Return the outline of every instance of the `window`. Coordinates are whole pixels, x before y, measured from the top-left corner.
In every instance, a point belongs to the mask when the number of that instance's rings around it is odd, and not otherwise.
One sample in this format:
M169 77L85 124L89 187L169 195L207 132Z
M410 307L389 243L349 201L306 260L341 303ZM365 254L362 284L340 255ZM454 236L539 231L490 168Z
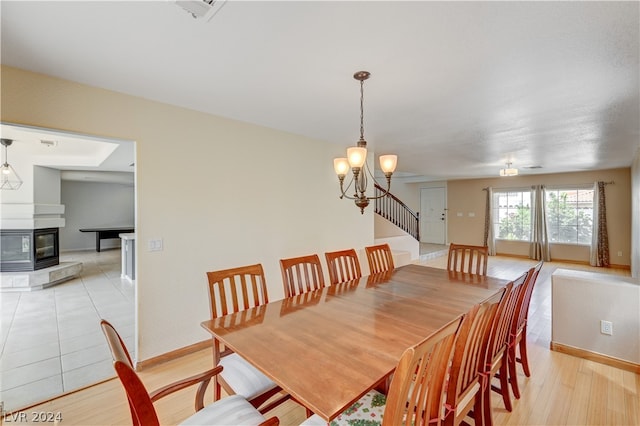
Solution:
M554 243L560 243L580 245L590 245L592 237L593 205L594 192L593 189L547 189L545 192L547 226L548 232L549 242Z
M493 219L494 232L495 238L504 240L525 241L530 241L531 235L531 191L525 191L494 192L493 207L494 216Z

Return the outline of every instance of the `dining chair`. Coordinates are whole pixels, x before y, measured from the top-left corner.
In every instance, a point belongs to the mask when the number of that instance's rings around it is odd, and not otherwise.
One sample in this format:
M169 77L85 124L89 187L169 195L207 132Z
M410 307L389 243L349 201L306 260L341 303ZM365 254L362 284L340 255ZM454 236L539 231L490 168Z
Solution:
M103 319L100 323L112 355L114 368L125 390L127 396L133 426L159 426L160 423L153 403L166 396L190 386L198 384L195 400L195 413L180 424L185 425L279 425L279 420L275 417L267 419L253 406L240 395L231 395L204 407L204 395L209 382L224 369L220 365L210 370L173 383L149 393L134 369L130 355L123 341L113 326L107 321Z
M392 254L389 245L385 243L383 244L365 247L370 273L371 274L375 274L386 271L390 271L395 268Z
M243 358L227 348L222 348L219 341L213 337L213 366L221 365L224 369L214 380L214 401L220 399L222 388L229 395L237 394L242 396L254 406L264 413L288 399L288 394L282 395L276 399L271 398L281 393L282 389L266 376ZM215 318L254 308L262 307L269 302L267 288L262 264L256 264L222 270L207 272L211 318Z
M323 273L320 260L317 254L284 259L280 260L285 297L289 297L321 288L325 286Z
M462 316L452 321L417 344L405 350L396 367L387 396L375 390L370 391L330 422L331 426L353 425L357 424L390 426L435 425L443 424L441 418L445 401L445 385L448 367L452 359L455 338L461 322ZM302 423L303 426L328 425L321 417L315 414Z
M359 262L356 251L352 249L337 251L324 253L325 254L329 275L329 280L331 285L345 282L360 278L362 276Z
M449 247L447 266L447 270L452 271L461 272L487 276L488 252L488 246L478 246L457 244L451 243Z
M491 390L501 394L506 411L512 411L508 382L507 340L515 310L518 296L526 281L529 271L527 271L516 279L508 284L499 305L492 325L487 336L483 339L484 347L482 351L485 356L480 368L481 386L483 390L481 397L484 422L485 426L491 426L493 422L493 415L491 403ZM494 377L499 378L500 386L491 385Z
M487 332L493 323L499 304L505 292L504 288L492 297L481 303L473 306L465 316L461 324L456 341L453 358L450 369L447 390L446 411L444 415L444 425L457 426L465 422L465 418L472 413L475 425L483 424L482 410L481 385L479 373L481 362L485 360L482 351Z
M527 354L527 344L526 340L528 312L532 295L537 278L543 265L543 261L541 261L530 269L525 286L516 304L516 308L508 340L508 352L509 380L515 398L520 398L520 393L517 380L516 366L518 362L522 365L525 376L530 377L530 372ZM516 355L519 351L519 357Z

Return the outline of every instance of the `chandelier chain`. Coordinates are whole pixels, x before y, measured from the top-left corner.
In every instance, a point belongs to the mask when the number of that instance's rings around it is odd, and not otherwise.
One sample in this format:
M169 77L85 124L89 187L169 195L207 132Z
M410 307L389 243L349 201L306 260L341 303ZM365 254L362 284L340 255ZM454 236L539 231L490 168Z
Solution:
M364 131L363 116L364 118L363 111L363 90L364 80L360 80L361 87L361 91L360 89L361 94L360 99L360 140L364 140Z
M376 179L369 167L367 161L367 143L364 137L364 80L368 79L371 74L367 71L358 71L353 76L356 80L360 81L360 138L355 147L347 149L347 158L338 158L334 159L334 169L338 176L340 187L340 199L345 198L353 200L362 213L369 204L371 200L379 199L388 195L391 183L391 177L396 167L397 161L397 155L386 155L380 156L380 164L385 176L387 185L383 193L379 195L367 196L366 194L369 178L376 183ZM345 189L344 181L347 173L350 168L353 175ZM346 193L353 186L354 192L352 196Z

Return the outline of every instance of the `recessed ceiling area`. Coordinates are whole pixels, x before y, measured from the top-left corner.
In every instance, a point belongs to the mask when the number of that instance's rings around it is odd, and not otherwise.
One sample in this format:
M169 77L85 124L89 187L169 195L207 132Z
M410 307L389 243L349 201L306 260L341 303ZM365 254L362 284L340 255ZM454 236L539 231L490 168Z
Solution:
M281 2L227 1L210 20L195 19L172 1L1 2L1 52L3 64L132 95L302 135L346 147L356 144L359 127L359 85L352 77L355 71L366 70L372 73L365 86L365 137L376 154L398 153L397 175L422 180L439 180L496 176L508 161L523 174L552 173L628 167L640 144L639 2L573 2L287 1Z
M109 139L33 127L2 123L0 127L1 137L13 140L10 155L12 159L21 159L30 164L58 169L62 171L61 176L62 180L72 180L102 182L114 182L133 185L134 175L135 142Z

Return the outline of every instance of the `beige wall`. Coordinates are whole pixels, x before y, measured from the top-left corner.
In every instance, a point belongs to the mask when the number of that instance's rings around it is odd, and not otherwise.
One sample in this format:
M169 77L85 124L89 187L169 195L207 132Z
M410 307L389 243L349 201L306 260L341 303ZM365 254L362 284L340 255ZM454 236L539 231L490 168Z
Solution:
M1 70L1 121L136 141L136 198L138 251L137 304L139 359L143 360L209 338L199 324L209 316L205 271L261 262L264 266L271 299L276 300L283 296L278 259L351 247L360 248L373 243L373 216L371 207L362 215L352 202L339 200L337 180L332 168L332 159L342 154L345 148L282 132L3 66ZM164 251L147 252L147 241L154 238L163 238Z
M631 170L632 205L631 209L632 219L632 250L631 248L632 255L631 262L632 268L632 276L636 278L640 279L640 149L638 149L633 162Z
M410 208L415 211L420 211L421 203L420 196L421 198L421 189L426 188L443 188L447 189L448 181L442 181L422 182L414 183L404 183L400 179L395 185L392 191L398 197Z
M481 189L490 186L497 188L528 188L534 184L557 185L572 185L592 183L598 180L616 182L606 186L607 212L607 219L610 249L610 260L612 264L627 267L631 264L632 242L631 233L633 217L635 222L633 245L638 264L640 265L640 201L640 153L635 159L633 216L632 213L631 169L626 168L572 173L529 175L523 174L516 177L461 180L442 182L404 183L398 178L393 184L392 192L401 199L412 209L420 211L420 188L445 187L447 192L447 242L479 245L483 243L486 193ZM554 244L551 248L552 259L584 262L589 262L590 252L589 246L579 246ZM528 256L529 248L527 243L503 241L497 241L497 250L499 254ZM376 237L390 235L388 228L376 220ZM618 256L618 251L622 251L622 256Z
M374 221L375 237L376 239L383 238L403 236L408 235L408 234L398 227L386 219L378 215L374 215Z
M551 342L586 350L590 352L609 356L640 365L640 286L634 279L615 275L563 269L557 269L552 276L552 331ZM600 332L600 320L610 321L612 325L613 335L605 335Z
M416 183L407 182L401 178L392 178L391 193L397 197L414 212L420 212L420 197L422 188L439 188L444 187L446 192L447 181L424 182ZM374 223L375 225L375 237L379 238L408 235L388 221L376 215Z
M629 168L570 173L541 175L520 175L516 177L450 181L448 183L448 232L449 242L476 244L483 244L485 200L486 195L482 188L486 187L501 188L527 188L534 184L557 185L572 185L590 183L597 181L615 181L614 185L607 185L605 190L607 206L607 224L610 248L610 260L612 264L629 266L631 255L631 176ZM552 245L551 250L552 259L589 262L589 248L584 246ZM496 249L499 254L507 254L528 256L528 243L498 241ZM468 212L474 212L476 217L469 217ZM457 212L462 212L464 216L458 217ZM620 250L623 256L617 255Z

